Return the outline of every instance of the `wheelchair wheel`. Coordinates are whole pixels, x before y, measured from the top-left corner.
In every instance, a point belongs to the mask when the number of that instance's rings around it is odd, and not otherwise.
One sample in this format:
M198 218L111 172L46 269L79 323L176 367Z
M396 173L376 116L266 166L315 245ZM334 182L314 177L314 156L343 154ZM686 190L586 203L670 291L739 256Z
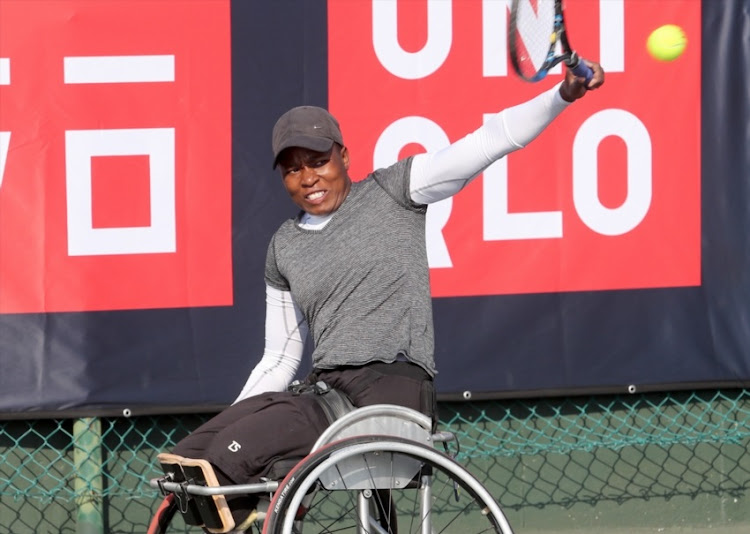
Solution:
M174 517L178 509L178 504L174 494L168 494L159 506L148 527L147 534L165 534L169 525Z
M299 463L287 476L276 491L269 507L263 530L264 534L320 534L332 532L408 534L470 533L487 533L512 534L512 530L499 506L481 483L453 459L430 446L391 436L358 436L336 442L315 451Z

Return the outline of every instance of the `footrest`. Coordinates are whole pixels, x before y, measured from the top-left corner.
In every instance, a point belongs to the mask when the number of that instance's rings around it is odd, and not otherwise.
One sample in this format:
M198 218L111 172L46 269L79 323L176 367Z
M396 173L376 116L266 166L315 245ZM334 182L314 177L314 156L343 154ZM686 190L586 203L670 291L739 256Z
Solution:
M235 527L235 523L225 497L221 495L204 496L187 494L188 495L177 495L178 499L183 499L187 502L181 502L180 510L186 523L203 527L210 532L216 534L227 533ZM157 458L166 474L172 476L175 482L216 487L220 486L212 466L208 461L204 460L187 458L169 453L161 453Z
M173 482L178 483L184 483L186 479L179 462L185 458L173 454L163 453L156 456L165 475ZM204 523L197 508L197 505L192 495L176 495L179 497L178 508L187 524L197 526L203 526Z

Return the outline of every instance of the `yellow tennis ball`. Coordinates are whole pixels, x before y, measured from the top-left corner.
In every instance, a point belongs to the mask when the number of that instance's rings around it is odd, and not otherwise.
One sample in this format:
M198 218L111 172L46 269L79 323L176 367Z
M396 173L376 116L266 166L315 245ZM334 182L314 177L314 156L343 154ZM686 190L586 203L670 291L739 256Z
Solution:
M687 43L687 37L681 27L673 24L668 24L655 29L648 38L647 43L647 47L648 51L653 58L662 61L671 61L677 59L685 50Z

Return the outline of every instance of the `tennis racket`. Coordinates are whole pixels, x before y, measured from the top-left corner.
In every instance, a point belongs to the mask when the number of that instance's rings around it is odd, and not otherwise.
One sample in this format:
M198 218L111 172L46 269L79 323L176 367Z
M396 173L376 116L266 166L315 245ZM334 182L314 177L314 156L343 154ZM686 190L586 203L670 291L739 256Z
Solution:
M562 61L576 76L584 78L587 86L594 73L570 46L565 24L562 0L513 0L511 8L509 31L509 49L511 62L517 74L523 79L530 82L536 82L544 78L550 69Z

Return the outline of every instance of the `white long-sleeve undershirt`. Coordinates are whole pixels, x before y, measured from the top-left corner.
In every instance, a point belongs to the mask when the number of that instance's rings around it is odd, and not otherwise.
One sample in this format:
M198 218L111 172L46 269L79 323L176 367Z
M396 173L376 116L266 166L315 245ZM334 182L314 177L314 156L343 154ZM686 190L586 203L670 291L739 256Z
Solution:
M569 104L560 96L559 85L522 104L508 108L494 115L475 131L444 148L435 152L418 154L413 157L410 176L410 189L412 200L421 204L430 204L452 196L461 190L491 164L511 152L524 147L539 135Z
M253 395L265 392L282 391L286 389L294 377L300 365L308 330L307 324L301 312L294 303L290 292L277 289L266 284L266 305L265 348L262 358L254 368L234 403Z
M494 162L511 152L524 147L539 135L569 104L560 97L559 84L525 103L505 109L492 117L476 130L461 139L438 151L414 155L410 173L410 191L412 200L420 204L434 203L456 194ZM235 402L259 393L285 390L291 382L300 366L308 327L290 292L279 290L266 285L266 298L265 348L261 360L255 367ZM300 222L302 226L319 229L325 226L331 215L322 217L308 216Z

